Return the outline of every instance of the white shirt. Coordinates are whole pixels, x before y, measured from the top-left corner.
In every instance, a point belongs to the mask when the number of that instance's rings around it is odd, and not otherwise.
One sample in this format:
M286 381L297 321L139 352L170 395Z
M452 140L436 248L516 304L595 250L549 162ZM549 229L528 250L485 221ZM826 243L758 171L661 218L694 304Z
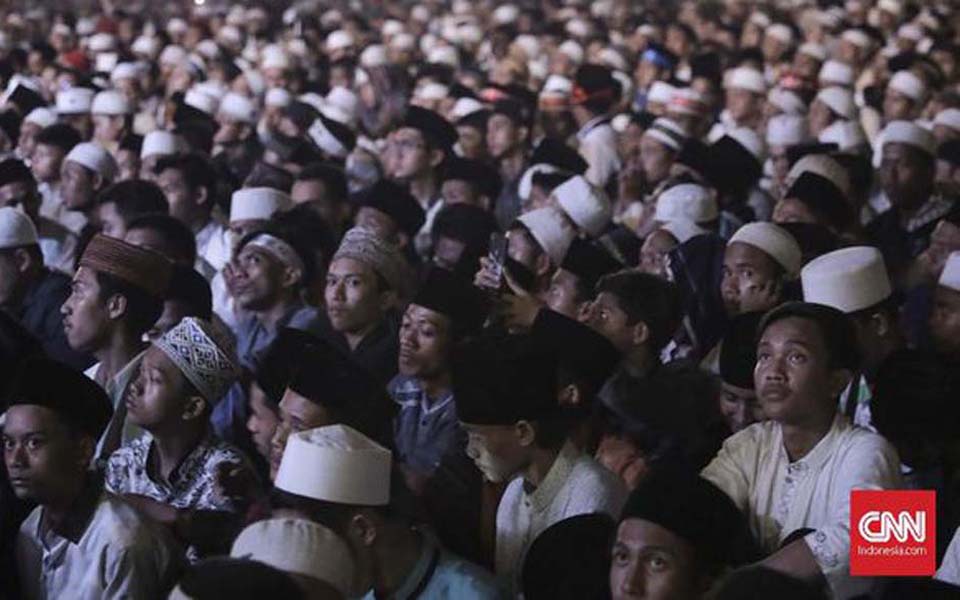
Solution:
M614 174L620 170L621 164L617 149L617 136L605 115L587 122L577 135L579 142L579 151L589 165L584 177L593 185L603 189Z
M526 552L537 536L554 523L576 515L602 512L617 518L626 499L627 491L620 479L603 467L592 458L579 452L571 443L566 442L546 476L538 487L530 493L524 490L524 477L515 478L507 487L498 506L496 522L496 547L495 566L497 575L511 591L517 588L517 578Z
M114 409L113 415L98 443L96 451L97 459L105 461L121 446L127 444L143 434L143 430L126 419L126 408L125 399L129 386L139 376L140 367L145 351L136 356L108 381L101 385L110 399ZM99 384L98 376L102 363L98 362L83 373L89 378Z
M54 185L42 183L37 187L42 199L39 211L40 216L46 217L59 223L78 236L87 223L87 219L82 212L69 210L62 200L59 183Z
M946 551L942 562L935 575L936 579L955 585L960 586L960 528L954 535Z
M227 228L211 219L205 226L196 233L197 251L197 270L210 281L214 274L218 273L231 258L230 238L227 234Z
M849 496L852 489L891 489L902 487L899 459L895 450L883 437L850 424L843 415L838 414L830 430L808 454L792 463L784 450L781 425L772 421L757 423L727 439L716 457L701 474L723 490L747 516L752 532L765 551L772 554L792 532L805 528L815 529L804 538L836 597L846 598L870 591L874 584L871 578L849 576Z

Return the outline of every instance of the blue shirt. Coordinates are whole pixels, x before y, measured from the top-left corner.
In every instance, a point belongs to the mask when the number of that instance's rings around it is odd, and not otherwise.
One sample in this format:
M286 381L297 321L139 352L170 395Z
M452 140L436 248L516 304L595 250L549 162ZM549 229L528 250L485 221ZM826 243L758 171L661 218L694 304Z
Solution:
M445 455L456 446L465 447L465 435L459 423L452 392L448 390L437 398L429 399L416 379L398 374L388 385L388 392L398 407L398 412L394 420L394 441L398 461L426 474L432 473L440 464Z

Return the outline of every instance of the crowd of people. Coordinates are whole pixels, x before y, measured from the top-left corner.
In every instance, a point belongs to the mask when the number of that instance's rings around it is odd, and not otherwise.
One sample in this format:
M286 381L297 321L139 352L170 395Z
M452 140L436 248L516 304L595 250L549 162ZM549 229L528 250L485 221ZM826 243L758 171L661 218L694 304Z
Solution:
M953 1L877 0L479 1L103 2L30 4L0 8L0 396L4 465L0 473L0 599L221 598L827 599L960 597L960 118L960 13ZM850 575L851 490L936 490L936 576L899 579Z

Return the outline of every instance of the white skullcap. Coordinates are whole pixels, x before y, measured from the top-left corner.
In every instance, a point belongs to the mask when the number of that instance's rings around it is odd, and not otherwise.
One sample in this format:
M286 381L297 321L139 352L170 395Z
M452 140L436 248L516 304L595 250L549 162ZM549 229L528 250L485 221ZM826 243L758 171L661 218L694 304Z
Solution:
M228 44L239 45L242 43L242 35L240 30L236 26L230 25L225 25L219 29L217 33L217 38L223 42Z
M854 120L857 118L857 108L855 103L853 94L849 89L837 86L830 86L819 91L815 99L824 104L843 119Z
M794 115L804 115L806 112L806 105L800 97L794 92L777 87L770 90L767 96L767 101L785 114Z
M521 177L518 184L518 195L521 200L529 200L533 184L532 180L535 175L542 173L557 173L562 170L553 165L545 163L539 163L528 167Z
M793 236L780 226L766 222L753 222L743 226L730 238L729 243L742 243L750 245L762 251L768 255L783 267L789 277L794 277L799 273L802 259L801 249Z
M871 39L864 30L858 28L856 29L849 29L843 32L841 39L862 49L868 49L871 45Z
M764 143L761 137L752 129L745 127L737 127L727 132L726 135L736 141L761 163L766 159L766 153Z
M572 40L566 40L557 48L560 52L570 58L574 63L579 64L583 62L584 56L584 50L580 44Z
M85 36L92 35L96 29L96 21L91 17L82 17L77 20L75 27L76 33L80 36Z
M825 154L810 154L803 157L792 166L785 179L785 184L788 189L803 173L809 172L820 176L828 180L848 198L852 189L848 171L836 160Z
M650 102L667 105L671 101L676 90L676 88L665 82L657 80L652 83L648 91L647 98L648 103Z
M108 151L96 143L90 142L85 142L75 145L63 160L66 162L75 162L99 175L104 179L108 181L112 181L117 173L118 168L115 161Z
M765 29L771 25L771 20L769 16L765 13L760 11L755 11L751 13L748 19L748 22L757 26L761 28L761 29Z
M901 16L903 8L901 4L898 0L880 0L877 4L878 9L889 13L897 17Z
M654 221L667 222L681 220L690 221L694 223L708 223L717 219L719 213L715 198L709 189L697 184L685 183L670 187L659 195L656 201Z
M402 22L393 19L389 19L383 22L381 29L381 34L386 38L391 37L403 32L405 28Z
M822 143L832 143L837 144L839 150L844 151L848 151L858 148L867 144L868 140L863 129L857 121L837 120L823 130L818 137L818 141Z
M890 122L881 132L883 143L885 145L889 143L899 143L915 147L923 151L932 156L936 156L937 145L934 136L928 131L913 122L900 120Z
M629 67L623 56L613 48L608 47L603 49L598 53L597 57L601 63L615 70L622 71L627 71Z
M42 128L48 127L57 123L58 117L55 111L46 107L39 107L32 110L24 119L24 123L32 123Z
M551 74L546 80L541 91L541 95L545 94L569 96L572 92L573 87L573 83L569 78L556 74Z
M918 42L923 38L923 30L918 25L911 23L906 23L899 28L897 32L897 37L905 39L909 41Z
M682 244L694 237L708 233L709 231L688 220L680 220L667 221L658 228L665 231L675 238L678 243Z
M423 4L419 4L414 6L411 10L411 16L414 20L419 21L423 23L428 23L431 19L432 16L429 8Z
M556 198L561 209L578 227L593 237L597 237L606 229L612 218L612 209L609 199L602 191L593 187L583 176L575 175L556 187L552 193Z
M186 92L184 99L184 103L200 111L212 116L216 114L218 101L215 97L196 89L192 88Z
M774 146L785 147L797 145L806 141L809 137L806 118L799 115L782 114L771 117L767 124L766 137L766 141L769 146Z
M264 101L266 106L281 108L289 106L292 101L292 95L286 90L282 88L271 88L266 93Z
M313 499L341 504L367 506L385 506L390 502L391 452L359 432L346 425L333 425L294 433L289 436L275 481L275 487L286 492Z
M782 23L775 23L765 30L765 35L773 38L783 43L788 45L793 42L793 31L786 25Z
M333 119L351 126L356 124L360 101L358 96L353 91L341 86L336 86L330 90L324 100L324 114Z
M376 45L370 45L361 52L359 60L361 65L366 68L371 68L384 65L388 62L386 47L382 45L374 44Z
M457 121L469 115L484 109L486 107L479 101L470 97L462 97L455 102L451 111L452 120Z
M612 128L618 133L622 133L626 131L632 121L631 115L627 113L622 113L613 117L610 123Z
M413 50L416 46L416 39L410 34L402 32L391 38L389 45L392 48L399 51L406 51Z
M106 33L97 33L89 38L87 46L91 52L96 53L111 51L115 49L116 41L113 35Z
M128 99L124 95L117 91L113 90L107 90L97 94L94 98L90 110L91 114L117 116L132 114L133 109Z
M331 52L342 50L353 47L355 43L353 36L349 33L343 30L337 30L332 32L327 36L326 43L326 51Z
M575 18L570 20L566 24L565 29L568 34L575 37L583 38L589 35L591 31L591 26L589 22L580 18Z
M933 121L934 126L940 125L946 127L955 131L960 132L960 109L954 108L947 108L937 113Z
M942 272L938 280L938 285L951 289L955 291L960 291L960 252L954 251L949 255Z
M194 85L193 89L208 95L220 102L229 91L229 90L222 82L211 80L207 80Z
M452 46L437 46L430 51L426 57L428 63L441 64L447 65L456 69L459 67L459 56L456 48Z
M440 38L430 33L426 33L419 38L419 47L422 54L427 55L440 43Z
M142 143L140 157L144 159L150 156L166 156L176 154L184 149L185 143L175 134L171 132L163 130L155 130L145 135Z
M114 52L104 52L96 55L93 69L95 73L110 73L118 63L119 59L119 55Z
M832 84L850 88L854 82L854 73L852 67L844 63L834 60L829 60L823 64L818 77L822 85L828 85Z
M822 63L826 60L828 55L826 49L823 45L810 42L808 42L801 45L798 50L799 53L810 57Z
M257 110L255 104L248 98L239 94L231 92L224 96L219 106L219 114L224 116L234 121L255 125L257 122Z
M187 53L185 49L177 45L167 45L159 55L158 62L163 65L170 65L175 66L184 61L187 57Z
M679 152L686 140L686 133L682 126L674 120L660 117L656 119L645 131L643 135L648 136L656 140L672 151Z
M926 87L923 82L918 76L911 72L906 70L902 70L895 73L888 84L888 89L893 90L901 94L914 101L923 101L926 94Z
M877 305L892 294L892 286L881 253L876 248L865 246L855 246L831 252L814 259L802 269L801 274L804 301L829 306L849 314Z
M576 233L560 210L552 206L548 206L525 213L518 217L517 221L526 227L534 239L549 257L555 266L561 264L572 240L576 237Z
M268 52L265 49L261 61L261 69L274 69L287 70L291 66L290 61L284 50L277 48L276 49Z
M0 249L8 249L36 245L39 239L37 231L32 221L22 212L12 207L0 207Z
M56 110L59 115L68 115L89 114L95 93L92 89L86 88L75 87L59 92L56 97Z
M540 43L536 36L528 34L524 34L517 36L513 43L521 49L529 60L535 59L540 52Z
M311 577L327 583L339 591L345 598L350 597L355 569L350 549L341 537L326 527L305 519L272 518L253 523L245 528L236 538L230 552L231 557L258 561L284 572Z
M135 63L131 62L121 62L115 66L111 74L111 81L115 83L120 80L125 79L135 79L139 76L140 72L139 66Z
M243 77L246 82L249 89L256 97L260 97L266 89L266 82L262 74L258 71L251 69L243 69Z
M484 37L484 30L479 25L472 23L467 23L459 26L457 30L457 39L459 44L476 44L482 41Z
M71 36L73 32L70 27L63 23L57 23L51 28L51 33L55 35L67 36Z
M418 87L414 94L417 99L430 101L441 100L447 97L449 93L449 88L445 85L434 82L427 82Z
M724 88L729 89L743 89L758 94L766 94L767 90L766 80L761 72L755 69L747 67L739 67L728 71L724 79Z
M204 39L195 45L194 50L203 57L208 60L214 60L220 55L220 48L214 40L208 39Z
M183 19L179 18L172 18L168 23L166 29L167 33L172 35L186 33L188 29L188 25Z
M698 116L704 114L707 109L707 105L706 100L702 94L692 88L675 88L667 108L669 112L674 114Z
M249 220L270 220L274 214L287 210L293 205L289 195L281 191L267 187L241 188L232 194L229 221L233 222Z

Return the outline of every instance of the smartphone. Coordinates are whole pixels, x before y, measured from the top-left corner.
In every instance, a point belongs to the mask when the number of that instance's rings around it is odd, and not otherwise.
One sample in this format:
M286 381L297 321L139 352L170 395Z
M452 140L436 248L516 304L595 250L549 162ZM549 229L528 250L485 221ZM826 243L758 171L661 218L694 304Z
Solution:
M497 289L502 286L504 265L507 258L507 238L502 232L495 232L490 235L489 254L489 258L494 264L495 275L500 283Z

